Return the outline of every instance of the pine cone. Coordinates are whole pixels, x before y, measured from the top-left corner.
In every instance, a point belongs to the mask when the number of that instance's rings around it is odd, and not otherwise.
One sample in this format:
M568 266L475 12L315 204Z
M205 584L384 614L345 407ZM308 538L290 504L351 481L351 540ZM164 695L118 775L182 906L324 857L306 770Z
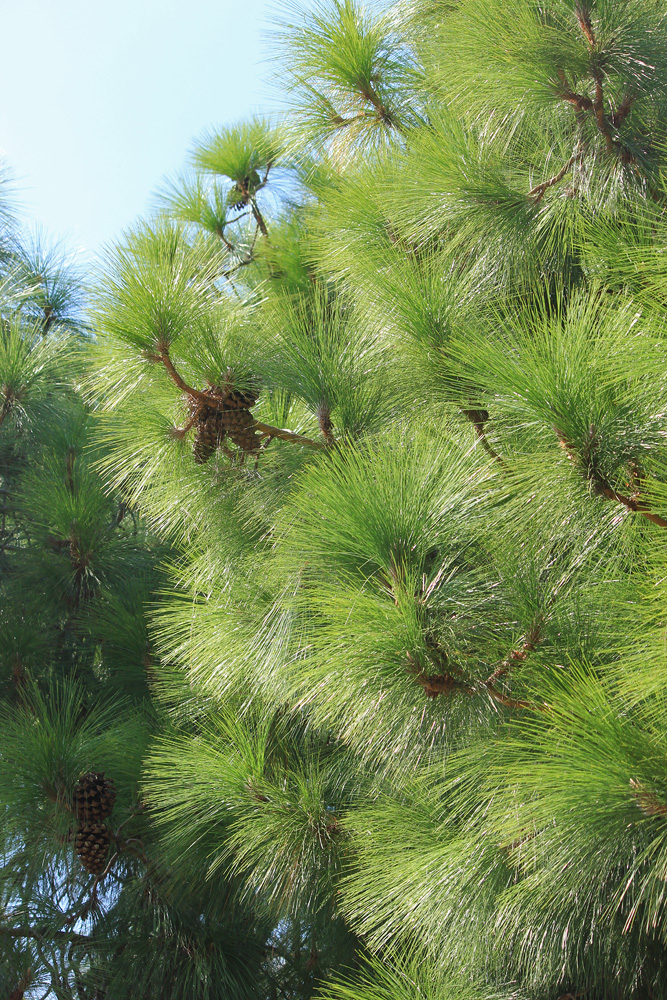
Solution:
M235 390L223 394L223 400L225 409L247 409L255 405L257 401L258 395L251 391L246 391Z
M254 428L255 419L248 409L221 410L224 420L225 432L237 447L246 453L257 453L260 448L260 440Z
M240 211L248 204L247 183L248 179L244 178L245 190L244 189L244 185L237 183L231 189L228 196L228 203L231 210L236 211Z
M253 389L240 390L234 388L234 374L232 369L227 369L221 385L212 385L200 393L219 405L208 405L208 402L200 397L189 401L190 412L196 427L193 448L194 459L199 464L203 464L209 460L227 436L245 453L257 453L260 448L260 439L252 428L254 423L250 409L257 401L259 393Z
M221 411L209 410L209 416L204 420L198 423L193 444L193 454L196 463L202 464L208 461L222 442L226 433Z
M104 870L106 860L111 840L110 833L106 826L102 823L83 824L76 833L75 842L75 851L84 869L91 874L98 875Z
M116 790L113 780L105 778L104 773L88 772L80 777L74 789L73 798L73 812L81 823L91 822L96 823L110 816L116 799Z

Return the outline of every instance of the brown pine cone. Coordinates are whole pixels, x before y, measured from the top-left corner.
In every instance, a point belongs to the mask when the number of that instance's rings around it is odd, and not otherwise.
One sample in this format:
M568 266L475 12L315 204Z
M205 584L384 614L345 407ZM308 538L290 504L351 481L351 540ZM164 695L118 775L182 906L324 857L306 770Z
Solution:
M255 421L253 416L247 409L222 411L226 433L237 447L246 453L255 453L259 451L260 445L260 439L254 428Z
M97 822L110 816L116 799L116 790L113 780L106 778L104 773L88 772L80 777L74 789L73 796L73 811L78 820L83 823L90 822Z
M94 875L100 874L104 869L111 841L110 832L103 823L91 823L82 825L77 832L75 838L75 851L84 869Z

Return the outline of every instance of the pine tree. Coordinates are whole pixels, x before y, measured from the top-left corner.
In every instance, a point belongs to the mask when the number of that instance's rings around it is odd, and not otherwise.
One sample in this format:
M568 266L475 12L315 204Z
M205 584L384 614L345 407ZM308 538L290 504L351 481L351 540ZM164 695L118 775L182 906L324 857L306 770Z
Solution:
M50 319L47 279L30 285L22 255L8 251L2 354L4 487L5 688L0 793L6 816L2 941L10 993L42 988L79 1000L131 997L362 1000L667 998L664 918L667 797L664 712L667 471L663 320L665 305L666 7L647 0L614 3L422 0L371 15L347 0L289 14L275 37L292 105L278 121L258 119L201 137L184 174L163 187L154 217L137 224L107 257L90 312L94 338Z

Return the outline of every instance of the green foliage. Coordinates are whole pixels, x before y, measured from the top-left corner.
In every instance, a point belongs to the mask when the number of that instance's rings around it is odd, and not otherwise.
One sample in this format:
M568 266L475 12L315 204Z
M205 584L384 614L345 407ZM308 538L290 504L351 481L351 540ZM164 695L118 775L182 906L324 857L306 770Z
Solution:
M0 277L0 641L4 866L0 879L0 973L8 991L90 1000L209 998L360 1000L666 1000L665 581L667 577L667 403L665 369L665 8L653 2L416 1L371 12L347 1L285 11L275 41L291 107L282 115L214 130L195 142L188 169L163 189L154 218L136 225L106 257L95 289L94 338L82 338L76 282L61 260L4 233ZM72 793L83 775L103 772L117 783L117 799L85 841Z
M349 0L335 1L305 11L297 7L287 15L277 38L283 49L287 48L295 113L293 119L297 143L305 141L317 148L328 142L334 158L344 165L356 151L380 147L414 121L417 115L418 101L416 90L417 74L411 52L393 29L390 17L373 17Z

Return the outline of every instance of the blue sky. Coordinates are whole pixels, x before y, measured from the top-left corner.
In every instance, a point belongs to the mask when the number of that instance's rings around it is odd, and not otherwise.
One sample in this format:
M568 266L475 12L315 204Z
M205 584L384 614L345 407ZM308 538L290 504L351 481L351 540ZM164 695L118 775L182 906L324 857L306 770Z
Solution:
M258 110L276 107L276 92L271 89L268 35L278 5L264 0L43 0L0 0L3 55L0 65L0 149L14 175L25 220L41 223L52 237L65 237L70 245L94 253L151 206L151 196L163 178L182 167L193 138L208 129L238 120Z

